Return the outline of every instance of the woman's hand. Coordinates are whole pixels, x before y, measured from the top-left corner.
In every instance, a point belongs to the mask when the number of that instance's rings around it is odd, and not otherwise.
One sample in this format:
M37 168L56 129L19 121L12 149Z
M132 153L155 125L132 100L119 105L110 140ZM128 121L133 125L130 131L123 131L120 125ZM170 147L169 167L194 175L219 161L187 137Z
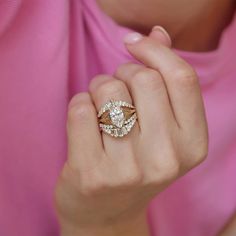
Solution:
M164 32L157 28L153 30L149 37L141 37L137 34L126 38L126 46L130 53L144 65L139 65L131 63L119 66L114 76L102 75L98 76L91 81L89 93L81 93L75 96L70 103L68 115L68 158L57 184L56 193L56 206L62 231L66 235L101 235L107 235L114 235L121 230L117 235L148 235L146 228L139 234L134 229L140 227L139 223L150 200L168 186L175 180L203 161L207 155L208 147L208 135L205 114L197 76L192 67L178 57L169 47L169 40ZM100 133L97 120L97 110L110 99L127 101L134 104L137 110L138 122L129 134L122 138L114 138Z

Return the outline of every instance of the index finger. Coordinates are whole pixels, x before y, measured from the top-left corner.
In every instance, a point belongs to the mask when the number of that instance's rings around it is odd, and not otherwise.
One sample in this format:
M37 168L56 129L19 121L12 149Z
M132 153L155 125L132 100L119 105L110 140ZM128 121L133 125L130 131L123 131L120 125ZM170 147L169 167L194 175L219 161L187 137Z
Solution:
M128 50L133 56L147 66L159 71L162 75L166 85L173 110L176 120L180 127L187 130L197 124L200 125L204 124L205 114L198 78L198 77L193 68L177 55L172 50L161 43L154 37L157 30L159 35L161 33L157 28L149 35L151 37L139 36L135 32L135 40L132 40L132 35L130 35L125 39L125 43Z

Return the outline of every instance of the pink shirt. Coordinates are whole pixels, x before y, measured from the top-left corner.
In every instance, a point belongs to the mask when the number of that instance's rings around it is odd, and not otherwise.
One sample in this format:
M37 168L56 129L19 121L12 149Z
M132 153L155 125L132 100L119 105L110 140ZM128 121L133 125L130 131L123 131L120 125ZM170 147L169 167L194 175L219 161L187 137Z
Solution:
M0 236L54 236L59 235L57 220L53 208L53 192L56 180L66 158L66 143L65 128L67 105L71 97L76 93L87 90L89 82L93 76L99 73L112 73L118 65L132 59L127 52L122 43L123 36L130 30L119 26L101 12L93 0L33 0L2 0L0 4L0 186ZM206 162L183 177L154 199L150 204L148 215L152 236L214 236L236 210L236 56L236 18L232 23L223 33L219 47L214 51L207 53L191 53L178 51L178 53L196 68L202 88L209 124L210 146L209 156Z

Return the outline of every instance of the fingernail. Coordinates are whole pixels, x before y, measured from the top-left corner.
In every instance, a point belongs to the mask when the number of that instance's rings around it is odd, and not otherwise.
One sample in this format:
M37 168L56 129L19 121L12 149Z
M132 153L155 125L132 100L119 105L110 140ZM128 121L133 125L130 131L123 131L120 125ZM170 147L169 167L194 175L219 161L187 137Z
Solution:
M163 27L159 26L154 26L152 30L153 31L158 31L162 33L162 35L163 33L165 37L169 40L169 41L171 45L172 41L169 34L167 32Z
M143 35L139 33L135 32L133 33L129 33L129 34L125 36L124 41L124 43L129 44L134 44L142 40L143 39Z

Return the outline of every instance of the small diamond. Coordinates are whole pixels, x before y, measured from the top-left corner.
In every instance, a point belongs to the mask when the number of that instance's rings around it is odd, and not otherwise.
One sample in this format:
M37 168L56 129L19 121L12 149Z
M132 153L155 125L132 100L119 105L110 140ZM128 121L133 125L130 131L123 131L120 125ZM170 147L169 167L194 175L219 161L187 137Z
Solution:
M118 128L117 133L119 137L123 134L120 132L120 129L119 130Z
M128 132L126 128L127 127L122 127L122 131L125 136Z
M114 131L114 136L117 137L118 137L118 130L116 128Z

